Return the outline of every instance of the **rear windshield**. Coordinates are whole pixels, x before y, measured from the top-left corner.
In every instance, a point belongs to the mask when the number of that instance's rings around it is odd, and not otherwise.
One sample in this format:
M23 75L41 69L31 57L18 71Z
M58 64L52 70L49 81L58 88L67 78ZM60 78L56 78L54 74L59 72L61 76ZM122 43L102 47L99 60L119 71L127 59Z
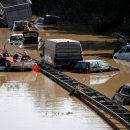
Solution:
M12 36L11 35L10 40L16 40L17 41L18 40L23 41L24 40L23 36Z

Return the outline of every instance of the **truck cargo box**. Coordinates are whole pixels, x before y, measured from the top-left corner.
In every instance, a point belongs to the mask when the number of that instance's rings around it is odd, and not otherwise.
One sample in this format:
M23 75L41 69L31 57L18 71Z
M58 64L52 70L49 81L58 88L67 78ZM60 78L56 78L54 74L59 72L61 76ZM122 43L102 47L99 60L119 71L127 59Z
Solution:
M11 1L2 2L0 1L1 2L0 5L0 13L2 17L8 24L12 26L14 22L14 21L18 21L22 20L31 21L32 17L32 12L30 4L32 2L28 0L9 0Z
M72 67L75 63L76 62L83 59L82 54L82 48L80 42L75 40L67 39L49 39L47 40L46 40L44 45L43 52L43 56L41 60L48 64L49 64L54 67L58 68L59 67L64 67L64 66L68 67Z

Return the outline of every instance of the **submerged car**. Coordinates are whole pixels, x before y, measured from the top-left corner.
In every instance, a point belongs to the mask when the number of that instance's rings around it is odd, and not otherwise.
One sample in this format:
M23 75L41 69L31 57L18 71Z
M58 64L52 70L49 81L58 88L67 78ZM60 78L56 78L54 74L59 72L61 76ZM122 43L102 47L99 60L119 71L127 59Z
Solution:
M35 48L40 49L44 43L44 42L39 36L38 38L39 34L37 31L26 31L28 32L23 32L24 41L23 42L23 47L37 47Z
M8 40L8 43L11 45L16 45L21 46L23 43L24 39L23 34L12 34Z
M29 22L27 21L15 21L11 30L14 32L15 31L30 31L29 24Z
M122 85L116 92L112 99L113 101L121 105L130 105L130 83L125 83L127 84Z
M59 16L53 15L46 15L43 17L38 17L34 22L34 24L39 25L53 24L57 24L57 21L61 18Z
M38 38L39 33L35 31L26 31L28 32L24 32L21 34L12 34L8 40L9 44L14 46L18 46L19 48L30 47L37 47L35 48L40 49L42 46L44 42L43 41L39 36Z
M42 17L37 18L34 22L34 24L40 25L44 25L44 18Z
M118 59L123 60L130 61L130 44L129 44L125 46L122 46L120 50L113 55L114 60L115 59Z
M90 73L105 72L114 71L118 71L119 69L110 65L110 64L103 60L84 60L82 61L78 61L75 65L72 72L85 73Z
M45 24L57 24L57 21L61 18L59 16L53 15L46 15L45 14L44 19Z

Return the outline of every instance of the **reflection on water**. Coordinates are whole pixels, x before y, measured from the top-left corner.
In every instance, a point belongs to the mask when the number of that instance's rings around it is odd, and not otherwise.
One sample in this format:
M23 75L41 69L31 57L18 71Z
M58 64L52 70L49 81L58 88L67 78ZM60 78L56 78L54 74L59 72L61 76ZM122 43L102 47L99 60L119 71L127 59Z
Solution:
M80 102L75 98L69 97L67 92L49 79L45 76L40 73L36 74L35 76L33 72L25 72L19 73L12 72L8 73L0 73L0 102L1 106L0 108L0 112L1 130L44 130L42 129L49 130L72 130L73 128L76 130L80 130L78 129L85 130L87 129L92 130L110 130L111 128L101 119L93 112L82 103Z
M130 61L118 60L114 59L114 60L118 65L121 70L126 73L130 73Z

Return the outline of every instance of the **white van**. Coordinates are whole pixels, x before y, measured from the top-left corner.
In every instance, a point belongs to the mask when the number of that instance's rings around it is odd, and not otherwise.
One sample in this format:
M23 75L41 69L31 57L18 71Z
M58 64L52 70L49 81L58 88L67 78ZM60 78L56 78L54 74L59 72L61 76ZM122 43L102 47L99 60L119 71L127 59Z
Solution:
M43 50L42 58L41 61L43 61L48 64L56 68L65 66L69 67L73 67L73 65L77 62L75 61L83 60L82 53L82 48L80 42L75 40L67 39L47 39L45 42Z
M121 48L121 49L113 55L114 60L115 59L118 59L123 60L130 61L130 44L127 45L122 47Z

